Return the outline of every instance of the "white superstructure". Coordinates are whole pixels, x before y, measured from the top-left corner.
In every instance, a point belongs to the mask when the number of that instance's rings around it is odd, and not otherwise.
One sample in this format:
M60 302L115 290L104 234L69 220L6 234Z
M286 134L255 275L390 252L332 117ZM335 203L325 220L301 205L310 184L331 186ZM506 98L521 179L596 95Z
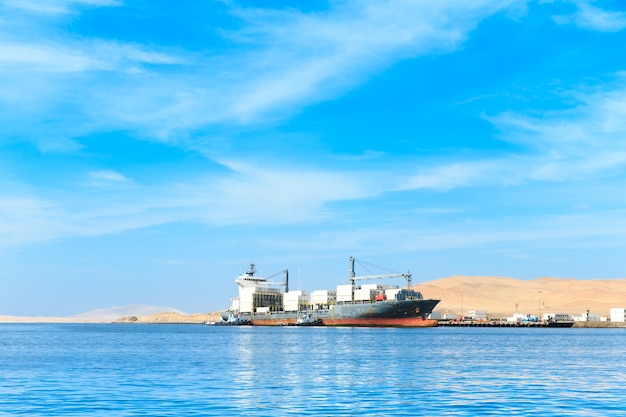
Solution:
M273 287L276 285L283 285L288 286L288 272L284 271L285 275L285 279L284 283L277 283L269 281L266 277L255 276L256 271L254 263L251 263L248 271L236 278L236 282L239 288L239 296L231 300L231 310L243 313L254 313L258 307L267 308L267 311L283 309L283 295L280 288Z

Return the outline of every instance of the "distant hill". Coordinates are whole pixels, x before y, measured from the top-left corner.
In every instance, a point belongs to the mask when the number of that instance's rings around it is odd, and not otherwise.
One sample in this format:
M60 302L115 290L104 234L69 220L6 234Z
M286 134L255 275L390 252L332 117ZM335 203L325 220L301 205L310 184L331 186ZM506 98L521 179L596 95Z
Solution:
M151 323L155 324L159 323L200 324L208 322L220 321L220 312L189 314L180 314L173 312L162 312L160 313L144 316L137 316L133 315L129 316L125 316L115 321L119 323Z
M505 317L517 312L536 315L540 313L567 313L573 315L580 315L587 310L603 316L609 316L610 308L626 308L626 279L598 280L582 280L545 277L531 280L523 280L506 277L464 276L453 276L412 286L426 298L442 299L435 311L460 315L462 310L466 316L469 310L485 310L490 317Z
M107 308L96 309L70 316L69 319L86 320L109 320L113 321L126 316L148 316L160 313L169 312L182 315L186 315L186 313L171 307L140 305L126 305Z

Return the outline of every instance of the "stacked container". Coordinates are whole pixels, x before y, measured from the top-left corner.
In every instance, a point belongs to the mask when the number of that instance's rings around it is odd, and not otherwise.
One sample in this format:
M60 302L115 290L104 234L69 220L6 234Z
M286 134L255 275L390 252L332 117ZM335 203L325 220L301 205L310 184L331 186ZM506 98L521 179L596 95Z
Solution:
M289 312L305 310L308 306L308 291L297 290L295 291L291 291L284 293L283 300L283 305L284 311Z
M318 309L324 306L333 305L331 304L336 304L337 300L337 292L332 290L317 290L310 293L310 301L314 308Z
M354 293L354 286L350 284L346 284L348 285L338 285L336 294L338 303L352 302L353 301Z

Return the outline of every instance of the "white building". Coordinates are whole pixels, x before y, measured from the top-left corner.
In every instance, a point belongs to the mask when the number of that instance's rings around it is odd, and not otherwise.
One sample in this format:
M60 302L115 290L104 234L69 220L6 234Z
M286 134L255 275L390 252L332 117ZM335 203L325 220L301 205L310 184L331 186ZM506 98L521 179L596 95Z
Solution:
M610 311L610 321L613 322L626 322L626 308L611 308Z
M511 317L507 317L507 322L538 322L538 318L539 317L528 314L516 313Z
M552 320L557 321L570 321L574 319L568 314L566 313L544 313L542 317L543 322L544 321L548 321ZM587 317L586 314L588 313L585 313L585 318ZM586 321L592 321L590 320L583 320Z
M601 321L601 318L599 314L594 312L593 312L586 311L579 315L572 316L572 320L576 321L577 322L597 322Z
M468 312L468 317L473 320L486 320L488 316L486 311L471 310L469 311Z
M442 320L443 318L443 316L441 312L431 312L428 318L430 319L437 320Z

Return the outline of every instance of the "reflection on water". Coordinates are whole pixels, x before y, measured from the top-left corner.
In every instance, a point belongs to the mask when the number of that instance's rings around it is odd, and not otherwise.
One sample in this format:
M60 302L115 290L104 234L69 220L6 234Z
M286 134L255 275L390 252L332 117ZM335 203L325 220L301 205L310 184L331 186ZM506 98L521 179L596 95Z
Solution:
M0 415L295 415L446 415L463 416L486 415L575 415L598 416L623 415L622 398L626 397L625 329L490 329L486 328L384 329L307 327L226 327L159 325L49 325L0 325L0 379Z

